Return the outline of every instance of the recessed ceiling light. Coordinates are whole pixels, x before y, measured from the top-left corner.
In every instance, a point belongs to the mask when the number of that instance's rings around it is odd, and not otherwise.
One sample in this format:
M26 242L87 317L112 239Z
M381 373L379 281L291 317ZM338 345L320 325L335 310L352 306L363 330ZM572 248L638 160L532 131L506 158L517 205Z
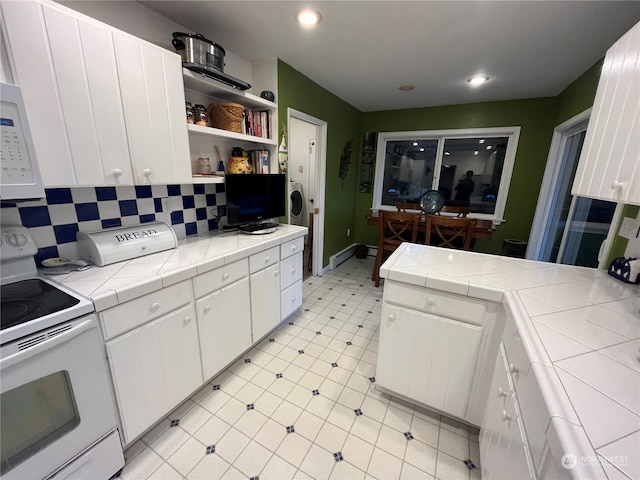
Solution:
M479 151L474 151L474 155L478 155L479 153Z
M311 26L316 25L321 22L322 18L321 14L314 10L307 9L296 12L295 17L296 21L305 26Z
M413 145L414 146L418 146L418 142L413 142L412 146Z
M398 87L399 90L404 91L409 91L415 89L415 86L413 85L402 85Z
M487 145L486 148L488 150L494 148L490 145Z
M426 149L422 147L418 150L420 150L420 152L424 152L425 150Z
M477 86L482 84L488 81L489 77L487 76L477 75L475 76L470 78L466 81L469 83L473 86Z
M450 155L450 152L446 151L445 154L446 155Z
M485 143L485 139L480 139L479 142L481 144Z

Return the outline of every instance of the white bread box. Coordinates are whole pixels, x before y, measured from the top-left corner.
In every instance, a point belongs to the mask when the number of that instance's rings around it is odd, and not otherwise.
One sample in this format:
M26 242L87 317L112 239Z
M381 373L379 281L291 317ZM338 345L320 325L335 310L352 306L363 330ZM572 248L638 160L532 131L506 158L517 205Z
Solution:
M108 229L92 232L77 232L77 238L79 253L81 258L98 266L102 266L151 254L177 247L177 240L174 230L163 222L151 222L133 226Z

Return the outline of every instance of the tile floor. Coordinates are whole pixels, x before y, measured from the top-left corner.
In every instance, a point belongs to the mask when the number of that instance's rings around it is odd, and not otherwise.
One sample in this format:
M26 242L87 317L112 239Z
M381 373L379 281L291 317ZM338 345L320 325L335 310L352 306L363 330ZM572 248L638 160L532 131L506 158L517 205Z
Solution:
M323 277L312 277L304 281L304 302L299 312L185 402L125 452L126 464L120 476L124 479L256 479L264 480L321 479L456 479L475 480L481 478L477 430L378 391L374 382L382 287L376 289L370 279L373 260L353 257ZM468 458L478 467L470 469L464 463Z

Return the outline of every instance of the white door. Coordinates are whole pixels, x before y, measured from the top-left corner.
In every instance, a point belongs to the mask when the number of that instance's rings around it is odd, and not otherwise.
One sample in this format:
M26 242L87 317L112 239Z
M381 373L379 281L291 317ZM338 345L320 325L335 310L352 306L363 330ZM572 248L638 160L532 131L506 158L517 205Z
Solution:
M384 305L381 320L376 380L381 386L442 411L461 418L464 416L478 358L478 350L482 331L481 327L393 306Z
M289 180L302 183L308 213L313 213L312 225L307 225L312 233L311 243L304 249L311 248L312 275L321 277L323 270L324 220L326 155L327 123L324 121L293 109L288 108L289 153Z
M280 269L280 265L276 264L250 275L252 332L252 338L254 343L280 323L281 317L281 310L280 306L281 292L279 275Z
M246 293L249 288L249 279L245 278L197 301L198 321L203 372L205 381L214 376L252 344L251 333L251 315L250 304L246 300Z
M616 203L573 196L571 190L584 141L589 118L589 110L558 126L555 130L537 208L527 253L527 258L543 261L583 266L596 267L607 257L607 243L602 244L608 237L616 208Z

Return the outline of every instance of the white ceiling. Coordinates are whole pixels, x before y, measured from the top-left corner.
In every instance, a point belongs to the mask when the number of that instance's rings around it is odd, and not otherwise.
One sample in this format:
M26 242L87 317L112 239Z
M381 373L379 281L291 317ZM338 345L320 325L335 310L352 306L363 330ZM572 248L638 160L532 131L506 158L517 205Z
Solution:
M140 1L140 3L208 38L250 62L278 57L328 90L362 111L372 111L552 96L557 95L605 54L609 46L640 20L640 1L333 1L329 0L293 1L161 1ZM294 13L302 7L313 7L322 13L323 21L315 29L304 29L294 22ZM492 77L489 83L472 89L465 81L478 72ZM417 87L413 91L400 92L398 86L411 83Z

